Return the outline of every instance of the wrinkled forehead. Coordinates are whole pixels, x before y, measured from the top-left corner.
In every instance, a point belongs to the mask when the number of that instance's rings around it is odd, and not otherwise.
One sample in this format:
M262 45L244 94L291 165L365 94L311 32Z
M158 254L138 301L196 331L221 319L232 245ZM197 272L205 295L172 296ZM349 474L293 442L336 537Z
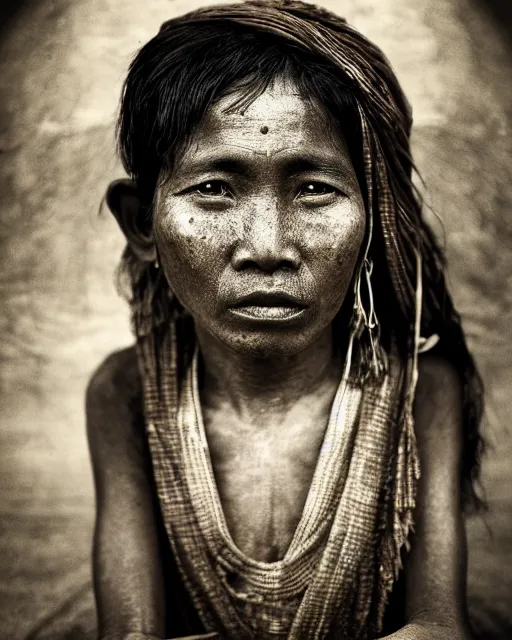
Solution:
M248 103L243 101L243 89L236 89L218 100L207 112L195 128L188 147L184 154L183 160L197 153L201 153L213 146L224 147L232 146L259 155L270 157L288 150L321 151L331 156L336 155L343 159L348 156L347 145L343 135L334 121L322 107L312 100L302 95L296 85L285 78L278 78L271 83L264 92Z

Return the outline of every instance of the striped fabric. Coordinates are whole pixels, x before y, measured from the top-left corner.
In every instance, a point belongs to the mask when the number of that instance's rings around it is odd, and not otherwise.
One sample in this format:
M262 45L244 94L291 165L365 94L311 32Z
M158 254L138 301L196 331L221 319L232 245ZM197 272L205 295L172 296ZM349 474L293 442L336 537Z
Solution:
M178 381L178 354L176 328L171 324L168 331L160 332L157 346L153 335L138 341L139 355L143 374L147 431L160 504L169 539L185 585L207 631L218 631L225 639L316 638L372 638L377 633L385 590L381 588L390 578L389 567L379 562L379 551L389 545L385 524L389 520L388 505L399 433L397 422L404 371L397 358L390 358L389 372L381 380L358 385L349 377L343 378L337 391L314 476L299 524L285 557L280 561L268 564L251 560L236 547L229 533L216 486L201 414L197 384L197 350L187 366L182 382Z

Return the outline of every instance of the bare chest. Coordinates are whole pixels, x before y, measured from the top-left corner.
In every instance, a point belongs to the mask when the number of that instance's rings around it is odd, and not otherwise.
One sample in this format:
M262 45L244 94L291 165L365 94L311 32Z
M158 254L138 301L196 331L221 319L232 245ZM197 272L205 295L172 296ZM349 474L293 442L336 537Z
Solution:
M290 544L302 514L315 469L326 425L299 423L281 428L259 428L249 429L246 425L228 424L220 416L210 422L207 429L207 436L217 487L228 529L237 547L250 558L265 562L274 562L283 558Z

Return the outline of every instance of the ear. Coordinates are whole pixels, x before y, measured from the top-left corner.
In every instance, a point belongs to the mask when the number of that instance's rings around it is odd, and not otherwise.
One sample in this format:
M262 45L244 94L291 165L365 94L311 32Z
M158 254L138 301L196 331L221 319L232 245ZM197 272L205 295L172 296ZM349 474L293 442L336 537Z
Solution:
M140 200L134 182L128 179L121 179L112 182L107 189L106 198L107 205L117 221L128 243L138 258L143 261L152 262L157 258L156 248L154 243L150 224L143 219Z

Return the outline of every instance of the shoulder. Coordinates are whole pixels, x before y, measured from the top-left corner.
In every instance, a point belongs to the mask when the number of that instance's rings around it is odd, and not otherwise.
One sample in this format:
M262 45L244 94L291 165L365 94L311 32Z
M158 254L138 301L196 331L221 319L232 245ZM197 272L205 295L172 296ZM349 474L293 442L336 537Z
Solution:
M131 404L142 398L142 387L139 373L135 346L127 348L114 352L106 357L95 370L89 380L86 391L86 402L88 408L93 408L106 402L118 404L126 403Z
M91 453L101 455L112 449L119 453L128 449L141 451L144 444L144 420L142 387L135 348L132 346L109 355L95 370L88 383L86 393L86 412L87 432Z
M461 383L459 374L455 367L445 358L432 354L427 353L419 356L418 365L418 379L416 391L415 408L415 413L428 414L454 412L461 408Z
M449 392L460 392L460 376L453 364L447 359L441 356L430 353L419 354L418 365L418 392L431 391L435 391L439 392L443 390Z
M446 359L440 356L428 353L420 355L418 363L418 380L414 408L415 430L419 448L420 456L428 461L428 466L449 465L455 470L459 467L462 438L462 390L460 377L456 368Z
M462 435L462 401L460 376L455 367L446 359L437 355L428 353L420 355L418 363L418 379L414 409L416 435L420 449L427 449L423 453L431 452L433 456L440 458L449 455L452 459L456 457L461 447Z

